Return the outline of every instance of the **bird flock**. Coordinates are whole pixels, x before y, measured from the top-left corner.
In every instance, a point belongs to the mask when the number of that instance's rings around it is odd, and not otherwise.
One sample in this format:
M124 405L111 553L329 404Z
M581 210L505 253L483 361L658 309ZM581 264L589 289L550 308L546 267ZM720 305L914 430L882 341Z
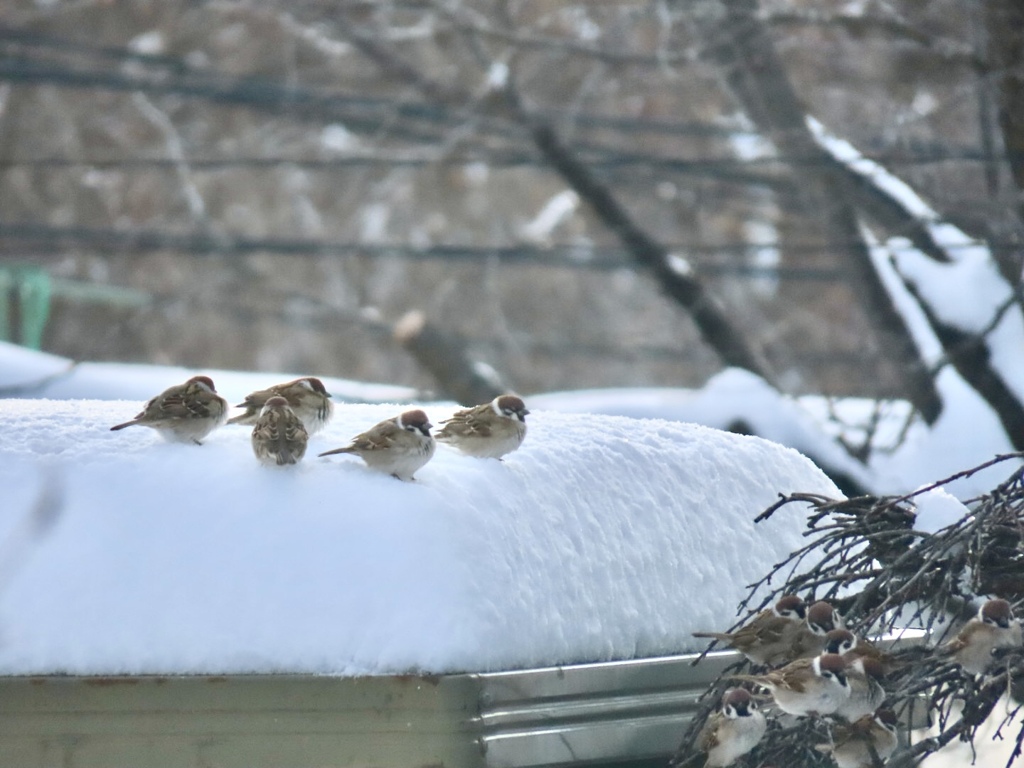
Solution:
M111 432L134 426L149 426L170 441L199 444L208 434L225 423L252 426L251 441L254 456L264 465L292 466L304 458L309 437L324 428L333 415L334 406L320 378L304 377L249 394L239 406L245 413L228 419L230 405L216 391L212 378L201 374L169 388L147 402L143 410L131 420L111 427ZM360 457L370 468L407 481L434 456L437 441L448 444L468 456L500 459L520 447L525 437L528 411L520 397L505 393L490 402L456 412L450 418L439 423L443 426L435 435L430 432L433 427L423 409L409 410L379 423L352 438L350 444L318 455L350 454Z
M888 759L898 746L896 713L886 705L885 679L901 662L866 639L858 637L844 627L841 618L828 602L820 601L809 606L797 595L786 595L734 632L696 632L693 636L722 642L745 656L752 664L775 668L761 674L735 674L729 679L768 690L776 709L794 717L826 717L833 721L830 742L813 746L817 751L831 755L838 768L873 768ZM719 710L710 715L698 735L696 745L706 756L705 768L725 768L758 746L769 725L752 692L740 686L725 690ZM991 666L995 650L1021 647L1023 632L1008 600L990 599L981 605L976 616L967 622L955 637L932 651L957 663L967 675L982 675Z
M776 709L788 716L830 718L831 741L813 747L831 756L839 768L873 768L890 757L898 746L896 713L886 705L886 677L901 665L898 659L845 628L838 612L826 600L810 604L790 593L733 632L696 632L693 636L722 642L744 655L753 665L769 670L758 674L733 674L730 679L746 686L726 689L719 709L706 719L695 744L706 756L705 768L726 768L758 746L769 727L752 687L767 690ZM210 432L224 424L252 426L251 443L255 457L265 465L294 465L305 457L309 436L323 429L334 413L331 397L320 380L309 376L251 393L237 406L245 412L229 419L229 403L216 392L212 378L200 374L155 396L134 419L110 428L114 432L134 425L150 427L171 441L199 444ZM469 456L500 459L520 447L525 437L527 409L519 396L505 393L490 402L455 412L434 436L428 416L422 409L409 410L375 425L352 438L348 445L323 452L319 456L350 454L360 457L370 468L407 481L433 457L438 440ZM992 663L994 650L1021 647L1023 632L1008 600L989 599L953 639L933 649L936 654L956 662L967 675L983 675Z

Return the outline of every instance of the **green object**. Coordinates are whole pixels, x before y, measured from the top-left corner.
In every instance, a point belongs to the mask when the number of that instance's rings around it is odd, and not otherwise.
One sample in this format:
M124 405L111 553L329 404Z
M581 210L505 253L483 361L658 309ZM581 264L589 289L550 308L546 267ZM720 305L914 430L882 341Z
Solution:
M11 336L10 300L11 292L15 282L10 269L6 268L0 268L0 340L9 341L13 338Z
M52 293L52 287L49 274L41 268L28 267L23 270L18 286L20 314L20 343L28 348L40 350L46 323L49 317Z
M150 294L134 289L51 277L47 271L35 265L17 265L13 266L0 266L0 341L15 341L15 333L19 344L34 349L41 349L46 325L50 315L52 298L56 297L74 302L98 303L117 308L141 308L150 305L154 299ZM15 306L18 323L15 329Z
M0 267L0 340L14 341L12 305L17 306L18 324L18 342L24 346L34 349L40 349L45 328L49 316L52 291L50 275L42 267L24 265L22 266ZM17 301L12 301L16 295Z

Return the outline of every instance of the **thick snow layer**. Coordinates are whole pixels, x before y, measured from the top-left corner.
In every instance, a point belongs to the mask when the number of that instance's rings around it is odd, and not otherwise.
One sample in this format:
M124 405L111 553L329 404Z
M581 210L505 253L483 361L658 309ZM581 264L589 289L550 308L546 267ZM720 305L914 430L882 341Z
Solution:
M779 393L758 376L737 367L717 373L699 390L662 388L628 389L613 388L554 393L530 397L531 404L556 410L584 413L598 413L629 416L635 418L660 418L699 423L721 429L743 428L808 454L856 478L868 487L872 487L872 478L867 468L857 462L836 443L798 402Z
M900 416L906 409L892 407L876 437L877 449L866 466L855 461L833 438L840 433L856 439L863 430L859 425L871 422L874 401L848 399L833 407L822 398L789 398L777 392L751 373L729 368L711 378L701 390L665 389L599 389L530 396L530 405L554 410L661 418L698 423L724 429L743 422L759 435L794 448L852 476L876 494L902 494L990 460L996 455L1014 452L992 409L947 366L939 374L937 383L946 403L940 420L930 428L917 420L904 430ZM966 499L985 492L1006 478L1015 466L1005 462L953 483L947 488L958 497ZM842 417L853 430L833 420Z
M802 542L803 511L791 505L758 526L751 520L781 493L805 491L837 496L839 491L801 454L765 440L680 423L533 410L524 447L501 462L466 458L443 446L410 484L374 473L353 457L310 458L288 470L260 466L251 453L248 428L223 426L199 446L166 443L149 429L107 430L138 412L141 402L78 400L0 400L0 486L6 490L0 521L0 674L285 673L345 674L487 670L655 655L700 647L691 631L729 627L748 584ZM344 444L352 435L401 409L395 405L338 405L334 421L311 441L309 455ZM43 486L58 490L65 503L48 527L35 524L30 512ZM425 406L436 424L452 407Z
M924 533L934 533L961 520L971 513L963 503L942 488L934 488L913 498L916 509L916 515L914 529Z

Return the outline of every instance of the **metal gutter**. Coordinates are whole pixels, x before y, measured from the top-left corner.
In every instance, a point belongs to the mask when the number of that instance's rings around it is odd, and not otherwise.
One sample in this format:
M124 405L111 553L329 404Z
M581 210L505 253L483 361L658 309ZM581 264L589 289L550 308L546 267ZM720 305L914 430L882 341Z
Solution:
M71 677L0 677L0 764L30 768L127 768L320 768L344 766L374 768L534 768L590 763L627 763L666 759L675 751L704 691L739 654L711 653L695 666L696 654L503 672L424 676L340 677L301 675ZM919 642L917 635L899 642Z
M478 675L480 690L480 740L484 750L485 765L491 768L518 768L588 762L638 760L670 755L677 748L688 721L696 709L698 698L726 667L740 660L736 653L717 653L706 656L697 667L692 665L697 656L690 655Z

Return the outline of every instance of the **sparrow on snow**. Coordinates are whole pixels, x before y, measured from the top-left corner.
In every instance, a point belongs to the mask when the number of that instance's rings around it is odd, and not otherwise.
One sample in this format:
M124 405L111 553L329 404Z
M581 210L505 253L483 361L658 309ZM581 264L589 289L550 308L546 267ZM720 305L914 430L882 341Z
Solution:
M317 433L328 423L333 414L333 405L331 397L320 379L313 377L305 377L251 393L237 407L246 408L245 413L227 420L229 424L254 425L261 414L262 408L271 397L278 396L283 397L296 416L301 420L310 435Z
M956 637L938 648L938 654L950 656L967 672L974 675L983 674L992 660L992 653L995 649L1020 647L1022 642L1022 631L1019 621L1014 618L1010 603L1003 599L990 599L981 606L977 615L965 624Z
M440 422L443 426L436 436L437 440L450 445L467 455L480 458L500 458L520 447L525 437L527 429L525 418L529 413L522 399L514 395L505 394L497 397L489 403L458 411L448 419Z
M839 724L834 727L831 744L820 744L815 747L818 751L831 755L839 768L874 768L876 763L868 746L870 744L878 758L883 762L894 752L898 744L897 733L897 717L892 709L879 709L875 713L866 715L849 724Z
M201 444L201 440L224 422L228 411L228 403L217 394L212 379L207 376L200 375L191 378L183 384L172 386L149 401L138 415L130 421L111 427L112 432L136 425L151 427L169 441Z
M885 678L882 663L875 658L867 657L856 657L852 658L843 656L847 679L850 689L850 695L834 713L850 722L854 722L864 716L873 714L882 704L886 697L886 693L880 682Z
M290 406L285 398L280 396L271 396L262 408L252 432L251 442L254 453L259 461L266 465L292 465L302 459L306 451L309 436L306 427Z
M850 696L850 686L847 679L845 662L836 654L824 654L813 658L798 659L781 668L762 675L733 675L732 679L755 683L769 690L777 707L787 713L798 716L813 715L825 716L835 713Z
M765 717L749 692L741 688L727 690L723 700L721 709L709 717L698 735L697 747L708 755L704 768L724 768L733 764L735 760L752 750L760 741L766 731L767 725Z
M717 639L746 656L754 664L775 666L791 659L791 652L797 638L804 630L804 620L806 616L806 607L804 601L796 595L785 595L777 601L772 608L761 611L748 623L733 632L694 632L693 637Z
M385 420L353 438L350 445L318 454L322 457L337 454L354 454L362 458L371 469L387 473L401 480L413 480L414 473L429 461L434 454L436 443L430 432L432 426L423 410L409 410L392 419Z

